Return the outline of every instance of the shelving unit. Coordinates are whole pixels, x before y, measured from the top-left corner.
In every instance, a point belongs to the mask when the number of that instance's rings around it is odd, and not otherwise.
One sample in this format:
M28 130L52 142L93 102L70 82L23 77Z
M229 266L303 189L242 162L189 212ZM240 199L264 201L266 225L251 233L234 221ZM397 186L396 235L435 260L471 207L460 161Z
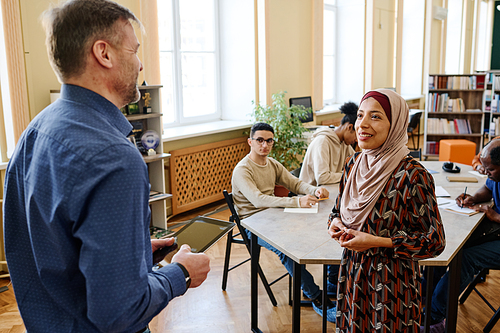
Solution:
M438 145L433 145L432 142L438 142L443 139L465 139L476 143L476 149L478 153L483 147L483 139L485 112L485 93L486 75L482 73L480 74L444 75L445 74L433 75L429 75L429 88L426 105L425 114L424 141L423 154L425 158L438 156Z
M485 135L488 141L495 137L500 135L500 71L486 71L487 84L485 94L484 111L485 109L485 122L484 127ZM493 122L495 125L491 126Z
M170 157L170 154L163 153L163 149L161 141L162 127L162 118L160 102L160 94L159 89L163 86L159 85L150 85L148 86L138 86L141 93L141 98L138 103L141 113L145 104L144 97L146 93L150 93L150 101L151 113L144 113L128 115L125 116L130 122L138 124L142 127L142 132L149 130L155 131L160 137L160 143L155 150L157 154L149 156L143 154L144 161L147 165L148 169L149 178L151 186L151 194L149 203L151 211L151 224L156 227L167 229L166 200L173 196L165 192L165 183L164 160ZM141 133L137 133L137 137L140 137Z

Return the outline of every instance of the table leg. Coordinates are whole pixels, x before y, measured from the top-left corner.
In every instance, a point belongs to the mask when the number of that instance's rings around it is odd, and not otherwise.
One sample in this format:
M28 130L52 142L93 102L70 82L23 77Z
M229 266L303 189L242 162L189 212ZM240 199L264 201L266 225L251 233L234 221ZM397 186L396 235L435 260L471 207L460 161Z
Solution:
M327 307L325 306L327 298L327 265L323 265L323 286L322 295L323 307L322 311L323 315L322 320L322 332L325 333L327 332Z
M449 266L449 270L448 297L447 302L446 325L445 332L451 333L456 332L457 319L458 311L458 303L460 283L460 278L462 255L462 249L455 256Z
M292 317L292 333L300 333L300 318L301 296L301 266L298 262L294 262L293 271L293 294Z
M432 266L427 266L426 269L427 273L426 280L427 280L426 287L426 298L425 309L424 328L424 333L429 333L430 331L431 319L431 312L433 288L433 283L434 267Z
M251 233L250 245L251 249L251 328L252 332L257 333L263 333L258 327L258 275L259 253L258 249L257 236Z

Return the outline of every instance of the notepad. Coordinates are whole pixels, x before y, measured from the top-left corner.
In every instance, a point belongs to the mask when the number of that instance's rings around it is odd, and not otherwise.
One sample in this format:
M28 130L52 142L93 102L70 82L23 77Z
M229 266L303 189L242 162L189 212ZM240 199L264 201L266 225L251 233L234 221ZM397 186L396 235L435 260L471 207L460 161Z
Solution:
M469 208L464 207L462 208L458 206L456 202L450 202L450 203L439 206L441 208L452 213L469 216L475 215L475 214L479 213L479 212Z
M480 172L473 170L475 171L470 170L472 171L467 171L470 173L478 177L483 178L487 178L487 175L479 173Z
M474 177L453 176L452 176L448 176L446 177L449 182L464 182L477 183L478 181L478 179Z

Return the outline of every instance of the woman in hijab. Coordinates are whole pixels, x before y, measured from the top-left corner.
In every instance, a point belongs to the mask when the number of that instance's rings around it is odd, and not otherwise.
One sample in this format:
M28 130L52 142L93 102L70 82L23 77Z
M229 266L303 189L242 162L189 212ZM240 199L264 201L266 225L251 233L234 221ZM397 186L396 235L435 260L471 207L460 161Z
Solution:
M405 100L392 90L380 89L366 93L361 101L355 126L358 143L362 151L355 154L346 162L336 203L329 217L329 234L344 248L339 275L337 303L337 332L419 332L421 300L420 272L418 260L437 256L444 250L445 242L444 231L435 196L435 187L433 179L424 167L408 155L406 128L408 124L409 110Z

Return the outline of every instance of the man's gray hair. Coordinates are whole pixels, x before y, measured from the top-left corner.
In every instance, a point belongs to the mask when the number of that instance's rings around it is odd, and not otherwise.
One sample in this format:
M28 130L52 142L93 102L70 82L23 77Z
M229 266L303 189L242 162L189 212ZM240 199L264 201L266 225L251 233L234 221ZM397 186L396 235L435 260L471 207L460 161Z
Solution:
M121 45L123 35L116 25L117 21L122 20L135 22L142 27L140 22L130 10L110 0L70 0L59 6L52 6L42 14L42 21L46 34L46 44L51 65L62 83L68 79L81 75L86 70L86 58L96 40L105 40L114 47Z

